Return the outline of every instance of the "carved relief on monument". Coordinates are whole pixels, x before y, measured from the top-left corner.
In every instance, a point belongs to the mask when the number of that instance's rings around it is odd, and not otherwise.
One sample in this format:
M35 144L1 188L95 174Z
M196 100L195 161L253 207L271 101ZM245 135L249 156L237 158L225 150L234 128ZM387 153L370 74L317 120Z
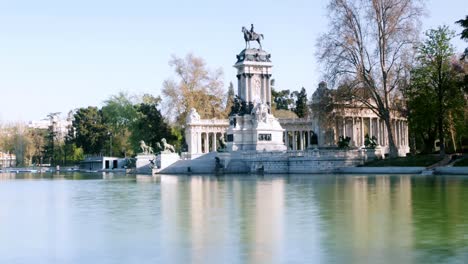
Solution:
M252 96L251 100L253 101L260 100L261 96L261 81L259 75L254 75L252 78Z

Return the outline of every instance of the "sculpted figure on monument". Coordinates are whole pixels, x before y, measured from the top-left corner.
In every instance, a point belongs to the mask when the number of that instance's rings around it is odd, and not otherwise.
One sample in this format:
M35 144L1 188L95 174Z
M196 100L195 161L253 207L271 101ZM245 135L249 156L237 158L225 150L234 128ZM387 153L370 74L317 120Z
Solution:
M165 138L162 138L161 141L162 149L163 149L162 153L174 153L175 151L175 149L173 145L167 143Z
M260 102L256 104L256 105L252 111L253 116L254 115L257 122L261 122L266 123L268 120L268 107L267 105Z
M244 27L242 27L242 31L244 34L244 38L246 45L246 49L249 48L250 48L250 41L257 41L261 50L262 49L261 40L262 39L264 38L263 34L259 34L254 31L254 27L252 23L251 25L251 29L250 31L248 30Z
M140 147L142 151L143 154L147 155L149 154L153 154L153 150L151 146L147 146L143 140L141 140L140 143Z
M199 121L200 120L200 116L196 110L195 108L191 108L191 109L187 118L187 123L192 123L196 121Z

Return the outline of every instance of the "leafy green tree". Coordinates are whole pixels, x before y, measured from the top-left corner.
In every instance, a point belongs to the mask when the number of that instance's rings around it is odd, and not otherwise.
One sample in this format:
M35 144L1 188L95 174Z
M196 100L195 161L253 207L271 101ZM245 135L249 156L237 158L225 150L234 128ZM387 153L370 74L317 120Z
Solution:
M46 137L46 143L44 149L44 157L51 165L55 164L55 162L56 158L60 159L59 156L60 150L58 146L57 137L57 121L58 115L61 113L57 112L55 113L51 113L47 115L48 118L50 122L50 124L48 127Z
M460 35L461 39L463 39L466 41L468 41L468 15L464 18L466 19L462 19L455 22L464 28L463 29ZM465 59L468 55L468 47L467 47L464 52L462 59Z
M418 47L417 65L412 71L411 85L407 93L410 125L415 132L420 135L424 143L426 152L432 146L434 135L437 135L440 145L440 154L445 155L446 147L445 140L447 136L446 132L458 122L457 113L464 111L465 103L465 99L462 86L462 76L453 64L454 50L449 41L456 35L446 26L436 28L426 31L426 40Z
M207 67L205 61L201 58L197 57L192 54L188 54L185 58L179 58L174 55L168 64L174 69L176 79L168 79L164 81L162 92L164 99L164 108L167 112L167 116L172 118L180 128L185 125L187 115L191 108L195 108L202 118L220 118L225 117L223 81L222 80L222 70L218 69L214 71L210 71Z
M135 152L139 152L139 141L143 140L146 144L151 146L154 148L158 142L160 142L163 137L172 144L177 143L177 138L172 134L171 127L169 126L158 108L161 98L156 98L146 95L146 96L141 104L135 106L138 116L132 127L132 132L131 136L133 145Z
M82 108L78 109L74 115L73 125L74 133L75 133L74 140L76 146L83 149L84 153L89 154L101 154L105 151L106 143L108 139L109 128L103 121L102 111L95 107L90 106L86 108Z
M120 92L119 94L111 96L109 99L104 102L105 104L102 108L103 121L109 128L108 138L107 143L109 146L110 151L112 155L125 156L134 154L133 147L130 139L131 133L131 128L138 117L138 114L135 106L137 98L131 96L126 93Z
M278 91L273 88L272 89L272 95L273 107L277 110L291 110L291 108L293 108L294 103L294 99L291 94L290 90L282 90Z
M295 98L295 107L293 110L296 114L298 117L303 118L308 116L308 109L309 109L307 101L308 101L306 91L304 87L303 86L300 92L298 92L296 91L292 93Z

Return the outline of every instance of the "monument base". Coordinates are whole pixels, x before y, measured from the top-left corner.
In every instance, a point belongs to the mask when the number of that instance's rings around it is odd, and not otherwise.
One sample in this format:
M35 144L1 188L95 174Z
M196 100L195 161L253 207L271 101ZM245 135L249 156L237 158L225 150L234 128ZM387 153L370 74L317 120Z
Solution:
M227 149L229 152L236 151L264 151L271 152L286 151L287 149L283 141L284 130L274 116L266 112L266 105L263 109L254 114L238 115L231 117L231 125L227 131L228 138ZM254 111L262 106L259 104Z
M180 160L180 156L176 153L162 153L157 156L156 155L155 168L154 172L158 172L162 170L163 170L176 162Z
M136 157L136 172L140 174L152 174L152 169L154 165L156 158L156 156L152 154L138 154Z

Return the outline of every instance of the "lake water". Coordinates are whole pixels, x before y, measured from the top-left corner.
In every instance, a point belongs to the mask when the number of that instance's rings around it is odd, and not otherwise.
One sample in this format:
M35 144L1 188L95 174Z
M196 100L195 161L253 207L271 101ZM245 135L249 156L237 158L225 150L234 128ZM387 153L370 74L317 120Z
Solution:
M456 176L389 176L321 175L287 176L162 176L158 178L112 174L0 174L0 263L264 263L468 263L468 177Z

